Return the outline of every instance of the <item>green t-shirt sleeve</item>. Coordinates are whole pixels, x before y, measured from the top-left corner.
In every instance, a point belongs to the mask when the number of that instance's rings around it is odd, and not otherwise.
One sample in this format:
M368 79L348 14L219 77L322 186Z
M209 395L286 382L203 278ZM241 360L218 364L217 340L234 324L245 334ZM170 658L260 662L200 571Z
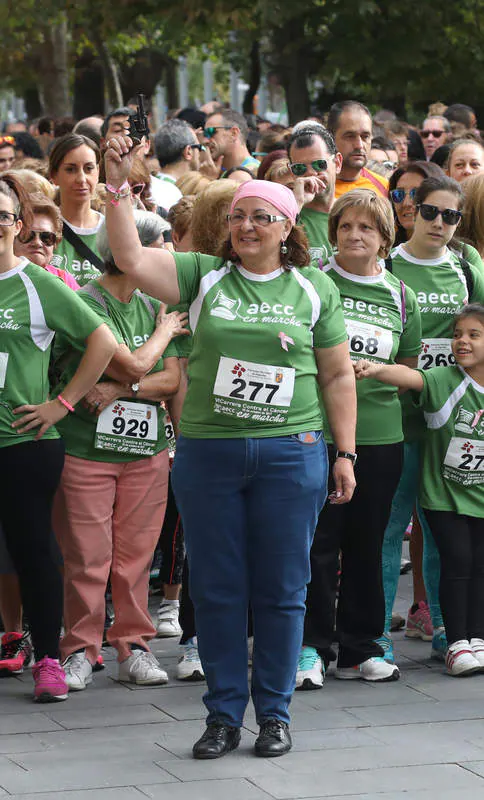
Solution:
M423 379L424 385L421 392L412 391L411 394L414 405L424 411L432 413L439 410L448 396L445 389L448 382L449 371L454 372L456 367L436 367L426 370L419 369L418 371Z
M462 252L463 258L467 261L479 271L484 275L484 264L480 255L476 248L469 244L465 244Z
M65 335L70 341L83 345L90 334L99 327L104 321L98 313L86 307L78 292L74 292L65 284L47 272L44 278L50 278L49 285L45 286L41 296L44 315L48 327Z
M221 266L223 262L218 258L198 253L174 253L173 255L175 260L180 294L180 303L186 303L190 304L198 294L200 281L204 275Z
M484 305L484 270L480 268L475 266L476 265L469 261L474 283L472 295L470 299L471 302L477 302Z
M396 359L418 356L421 350L421 345L422 331L420 311L414 291L408 287L405 287L405 293L406 323L400 339L400 343L398 351L396 355Z
M107 325L115 337L118 344L123 344L123 339L120 333L117 329L108 313L101 304L96 301L93 297L80 289L77 296L99 317L101 321Z
M319 317L313 329L313 343L315 348L328 348L341 343L347 340L347 335L343 312L341 305L340 294L338 289L333 281L325 274L318 271L314 282L315 288L321 300L321 309Z

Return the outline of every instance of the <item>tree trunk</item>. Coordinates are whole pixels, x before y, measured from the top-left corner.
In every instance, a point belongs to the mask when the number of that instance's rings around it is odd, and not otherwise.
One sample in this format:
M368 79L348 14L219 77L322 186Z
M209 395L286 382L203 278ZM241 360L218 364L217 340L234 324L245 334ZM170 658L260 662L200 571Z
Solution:
M68 29L66 15L62 14L60 20L45 27L43 33L44 41L39 50L40 61L39 78L39 94L43 108L43 113L48 116L57 117L69 116L71 112L71 106L69 94L69 75L67 59L67 51Z
M106 43L99 34L99 28L94 24L91 29L91 38L97 52L103 68L104 76L109 102L110 109L114 109L122 107L124 103L118 69L117 65L112 56Z
M287 108L289 119L289 124L293 124L309 115L310 111L310 100L308 88L309 67L308 44L305 34L304 20L302 16L289 18L279 27L275 27L272 32L272 62L279 75L285 91Z
M168 109L174 109L178 107L178 101L179 103L178 94L177 69L177 62L171 58L166 62L165 73L165 84L167 105Z
M243 112L246 114L250 114L254 113L254 99L259 87L261 78L260 49L259 41L254 41L251 48L250 57L250 65L249 86L245 94L243 105Z
M105 112L104 81L104 73L103 68L99 60L91 50L85 50L82 54L77 57L74 67L74 102L73 113L75 118L79 120L92 115L99 114L104 116Z

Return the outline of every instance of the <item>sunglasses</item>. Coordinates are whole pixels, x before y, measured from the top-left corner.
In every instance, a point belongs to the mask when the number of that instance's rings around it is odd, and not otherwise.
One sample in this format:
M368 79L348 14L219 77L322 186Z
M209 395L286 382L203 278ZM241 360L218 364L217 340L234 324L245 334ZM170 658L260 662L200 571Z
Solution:
M204 145L198 143L196 144L192 144L189 146L193 149L196 149L200 151L201 152L205 152L206 149Z
M327 160L323 159L316 159L308 165L303 163L293 163L289 164L289 168L294 176L299 177L305 175L310 166L315 172L323 172L327 170L328 166Z
M6 144L14 146L16 142L15 138L11 136L7 135L3 136L0 136L0 145L2 145Z
M434 205L424 203L417 206L417 210L425 221L433 221L440 215L441 215L443 223L452 226L456 225L461 219L463 215L460 211L448 208L443 210Z
M213 126L205 127L203 130L204 135L207 139L211 139L215 134L217 130L224 129L230 130L232 126L228 126L226 125L224 126Z
M52 232L46 231L40 231L32 230L26 237L21 239L22 244L27 244L32 242L37 235L42 244L48 247L53 247L56 243L56 234Z
M402 203L407 195L412 201L416 198L417 189L413 188L408 191L400 188L398 188L391 191L390 195L394 203L397 204Z
M139 183L131 186L131 193L135 195L140 195L143 191L146 185L145 183Z
M420 134L421 138L426 139L431 135L435 138L440 138L443 134L444 136L445 131L441 130L424 130L420 132Z
M281 222L287 219L285 216L275 215L258 212L252 215L245 215L235 211L233 214L227 214L227 221L234 227L240 227L245 221L247 218L255 227L265 227L274 222Z

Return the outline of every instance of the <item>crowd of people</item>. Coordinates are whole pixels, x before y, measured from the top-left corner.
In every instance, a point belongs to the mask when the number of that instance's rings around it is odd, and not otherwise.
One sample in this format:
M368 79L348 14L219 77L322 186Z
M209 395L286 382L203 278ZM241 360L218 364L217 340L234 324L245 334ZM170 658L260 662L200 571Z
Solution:
M291 749L289 705L294 690L320 690L332 661L336 679L386 682L399 679L391 633L404 627L407 638L426 640L451 677L484 672L484 145L471 107L434 103L420 126L411 126L383 109L374 115L358 101L344 101L289 128L216 104L179 110L138 144L129 135L133 104L111 111L105 118L7 123L0 138L0 602L1 627L0 676L17 675L31 664L36 702L66 701L69 691L85 691L103 665L103 643L118 651L118 680L143 685L164 685L169 676L149 647L153 637L180 637L179 680L206 680L207 729L193 747L194 758L215 759L237 748L250 695L260 729L254 752L261 757L281 756ZM414 597L406 620L393 612L405 536L409 536ZM163 595L153 621L147 602L155 589Z

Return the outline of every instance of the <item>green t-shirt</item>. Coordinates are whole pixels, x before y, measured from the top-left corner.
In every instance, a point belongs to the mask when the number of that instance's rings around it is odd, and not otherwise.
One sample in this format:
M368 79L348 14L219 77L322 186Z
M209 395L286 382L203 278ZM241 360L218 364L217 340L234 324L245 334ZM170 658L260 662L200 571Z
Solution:
M383 262L379 263L382 270L377 276L359 276L345 271L332 256L324 271L334 282L339 290L348 335L351 358L354 362L363 358L378 363L394 364L397 359L419 356L421 346L421 331L420 314L414 292L407 287L403 290L400 280L385 270ZM360 445L392 444L403 440L401 408L396 388L370 379L357 382L357 419L356 442ZM325 422L325 435L329 438L329 427Z
M140 449L137 454L123 451L127 438L122 442L117 438L113 438L114 432L110 428L111 439L103 435L104 449L96 447L98 419L84 407L81 402L76 405L76 413L64 418L58 426L66 446L66 452L70 455L88 460L115 463L122 463L136 460L146 454L141 451L145 445L142 438L138 438L140 431L136 425L129 444ZM121 302L100 285L96 280L93 284L103 297L108 310L84 290L80 290L76 295L108 325L119 343L125 343L132 352L145 343L155 330L155 320L141 296L141 292L135 292L129 303ZM135 400L127 394L126 401L144 413L147 406L148 419L152 420L156 416L150 412L155 407L157 422L157 440L153 447L153 456L167 447L167 441L164 428L164 412L157 401ZM71 355L60 379L58 391L69 381L83 354L83 347L74 347L71 341L59 337L55 347L57 359L66 359L66 352L71 351ZM171 341L163 355L148 374L162 371L164 358L178 356L174 345ZM155 317L158 312L160 304L158 300L149 298ZM106 416L119 416L114 407ZM120 402L113 405L127 406L121 397ZM113 444L120 450L110 449ZM111 380L106 375L104 380Z
M471 245L463 242L461 249L461 253L462 257L472 265L479 271L484 275L484 264L480 255L477 249Z
M328 226L329 214L305 207L300 212L298 223L302 225L309 241L309 248L313 265L321 267L327 264L333 252L333 248L329 241L328 234Z
M181 433L190 438L220 438L269 437L322 429L322 420L314 348L329 348L347 339L338 291L332 281L316 268L275 269L271 274L258 275L232 263L197 253L174 253L182 301L189 303L190 325L193 332L193 345L188 364L188 389L182 413Z
M418 398L418 406L423 409L426 424L421 465L420 500L422 506L431 510L446 511L482 518L484 513L484 388L474 380L459 365L421 371L425 386Z
M437 366L447 366L455 363L451 348L454 315L468 302L484 303L484 273L470 264L474 285L472 297L468 297L466 280L458 257L448 249L440 259L419 260L410 255L405 249L404 245L400 245L392 251L393 273L415 292L421 313L422 329L422 350L419 357L419 368L428 369ZM405 439L409 441L420 438L424 429L422 417L405 393L402 397Z
M12 414L13 409L26 404L39 404L45 402L49 395L49 383L48 374L51 345L56 331L64 333L81 346L87 338L102 322L97 315L87 309L77 295L58 278L23 257L14 269L0 274L0 284L2 303L0 311L0 447L5 447L32 440L38 434L38 428L23 434L16 433L11 424L17 417ZM44 434L43 439L55 439L59 437L56 428L52 427Z
M91 280L101 275L100 271L89 261L76 252L73 247L64 236L59 245L55 248L52 260L53 265L68 272L74 276L81 287ZM96 244L96 235L100 228L104 220L104 216L98 212L99 220L95 227L88 229L77 228L63 220L84 242L96 255L99 255Z
M192 347L192 335L183 334L176 337L173 341L177 352L178 358L184 358L188 359L190 355ZM167 307L167 314L176 311L181 313L188 312L188 303L180 303L178 304ZM187 322L184 327L190 329L189 323Z

